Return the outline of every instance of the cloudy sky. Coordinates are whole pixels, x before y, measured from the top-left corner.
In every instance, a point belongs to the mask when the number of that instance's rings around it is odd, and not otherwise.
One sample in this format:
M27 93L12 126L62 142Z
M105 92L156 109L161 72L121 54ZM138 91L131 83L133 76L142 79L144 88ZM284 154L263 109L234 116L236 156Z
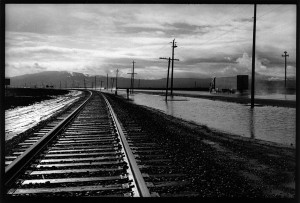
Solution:
M174 77L196 77L233 76L239 74L251 74L253 18L254 6L250 4L214 5L167 5L131 5L127 4L121 5L90 4L86 5L58 4L60 5L42 4L37 5L31 4L22 5L7 4L5 10L6 23L5 28L5 72L7 77L53 70L79 72L92 75L114 75L118 68L122 77L128 77L132 67L132 61L135 61L136 78L145 79L156 79L166 77L167 69L167 60L159 60L159 57L171 57L172 50L170 42L175 38L178 46L175 50L175 58L180 59L174 63ZM281 4L269 5L257 5L256 62L256 72L276 79L284 77L284 59L282 55L285 50L290 54L287 60L287 75L295 78L296 44L296 6Z

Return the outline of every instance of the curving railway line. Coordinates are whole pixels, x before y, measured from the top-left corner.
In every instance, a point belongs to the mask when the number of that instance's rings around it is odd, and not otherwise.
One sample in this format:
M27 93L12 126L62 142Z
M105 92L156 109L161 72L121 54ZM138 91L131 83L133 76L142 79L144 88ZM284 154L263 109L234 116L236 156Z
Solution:
M207 143L208 137L196 141L188 136L189 131L181 130L176 133L176 128L173 124L169 129L164 120L157 119L157 115L141 109L135 111L137 107L124 103L112 95L89 91L85 98L40 129L15 146L10 152L6 154L4 184L6 197L53 197L57 196L62 197L195 197L258 197L267 196L261 188L278 188L288 195L293 193L285 185L275 186L258 181L254 184L238 173L250 170L258 171L257 165L250 165L247 159L242 159L229 150L232 145L237 146L237 142L230 144L225 139L224 143L229 146L226 152L234 155L231 159L223 153L216 152ZM273 158L272 163L286 166L289 170L293 165L293 160L289 161ZM276 177L271 175L262 175L263 178ZM267 153L275 153L276 149L273 149ZM258 158L254 150L254 157Z
M178 195L189 182L186 175L177 171L172 165L172 161L161 147L149 139L149 135L141 130L140 126L133 120L128 119L124 124L120 123L113 109L105 96L98 92L90 92L88 98L82 103L70 109L61 116L47 125L19 144L14 149L6 158L5 177L5 188L8 196L85 196L93 197L95 196L156 197L162 192L174 191ZM189 196L193 193L184 194Z
M121 123L105 95L98 92L89 92L88 97L79 105L75 106L37 132L14 148L13 152L6 157L5 180L6 196L13 196L77 196L100 197L104 196L115 197L148 197L171 196L198 196L189 186L191 182L189 175L179 170L171 155L160 145L151 139L151 135L143 130L140 124L129 115L122 113L117 114L122 118L123 123Z
M5 181L5 187L8 196L139 196L145 197L151 196L140 172L137 167L136 162L123 133L117 118L108 102L103 96L96 92L90 92L90 96L79 106L71 112L66 112L61 121L52 123L53 128L49 127L48 131L36 133L31 137L18 145L14 152L14 156L6 156Z

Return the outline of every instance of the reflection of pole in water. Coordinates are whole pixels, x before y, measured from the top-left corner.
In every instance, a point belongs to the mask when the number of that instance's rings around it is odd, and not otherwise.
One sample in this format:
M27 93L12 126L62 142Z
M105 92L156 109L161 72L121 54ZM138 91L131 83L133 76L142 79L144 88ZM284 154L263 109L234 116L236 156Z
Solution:
M169 113L172 117L174 112L173 101L169 101L171 102L165 102L166 106L167 113Z
M284 97L285 95L285 100L287 100L287 96L285 91Z
M255 137L255 133L254 135L255 130L255 126L253 125L255 125L254 114L254 108L250 108L249 111L249 126L250 134L250 138L254 139Z

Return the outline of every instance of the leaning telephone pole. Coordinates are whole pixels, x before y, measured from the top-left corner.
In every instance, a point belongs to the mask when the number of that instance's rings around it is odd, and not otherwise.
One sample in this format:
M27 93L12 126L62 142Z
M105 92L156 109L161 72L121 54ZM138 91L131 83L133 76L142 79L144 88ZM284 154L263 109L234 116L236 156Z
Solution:
M170 60L175 61L173 60L179 61L179 59L170 59L170 56L169 58L161 57L158 59L163 59L168 60L168 67L167 78L166 91L166 95L165 100L167 101L168 88L169 78L169 74L170 64Z
M284 57L285 57L285 89L286 87L286 66L287 68L286 63L286 57L289 57L289 54L288 56L287 51L284 51L284 55L281 56Z
M167 101L168 89L169 74L170 62L171 58L170 60L170 56L168 59L168 65L167 79L166 88L165 101ZM159 58L162 59L166 59L168 58Z
M171 78L171 95L173 95L173 77L174 63L174 48L178 47L177 46L175 40L175 38L172 42L172 63Z
M132 64L133 62L133 68L132 73L128 73L126 74L131 74L131 83L130 87L131 91L131 95L133 93L134 85L134 74L138 74L136 73L134 73L134 63L137 63L133 61Z
M254 4L254 16L253 33L253 39L252 56L252 74L251 91L251 108L255 107L254 106L254 93L255 83L254 85L255 79L255 46L256 30L256 4Z
M116 75L116 91L117 93L117 88L118 88L117 84L118 74L119 70L117 68Z

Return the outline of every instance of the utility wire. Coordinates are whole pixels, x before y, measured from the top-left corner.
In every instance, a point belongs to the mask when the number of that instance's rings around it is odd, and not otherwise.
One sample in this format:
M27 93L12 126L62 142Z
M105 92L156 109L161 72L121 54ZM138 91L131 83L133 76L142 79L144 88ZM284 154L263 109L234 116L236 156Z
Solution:
M245 23L244 25L240 26L239 25L234 27L233 28L229 30L214 38L203 43L201 43L201 45L206 44L209 42L211 42L225 35L239 27L241 28L242 27L249 26L249 24Z
M268 14L269 14L275 10L277 10L277 9L282 7L283 6L285 5L281 5L281 6L274 8L264 13L256 18L257 19L259 19L264 16Z
M248 25L246 22L245 24L240 26L241 25L238 25L227 31L226 31L223 33L214 38L204 42L205 43L201 43L201 45L206 44L210 42L214 41L234 30L238 28L242 28ZM260 18L274 11L275 10L276 10L284 6L285 5L281 5L275 8L271 9L268 11L257 17L256 19ZM245 30L247 30L246 28Z

